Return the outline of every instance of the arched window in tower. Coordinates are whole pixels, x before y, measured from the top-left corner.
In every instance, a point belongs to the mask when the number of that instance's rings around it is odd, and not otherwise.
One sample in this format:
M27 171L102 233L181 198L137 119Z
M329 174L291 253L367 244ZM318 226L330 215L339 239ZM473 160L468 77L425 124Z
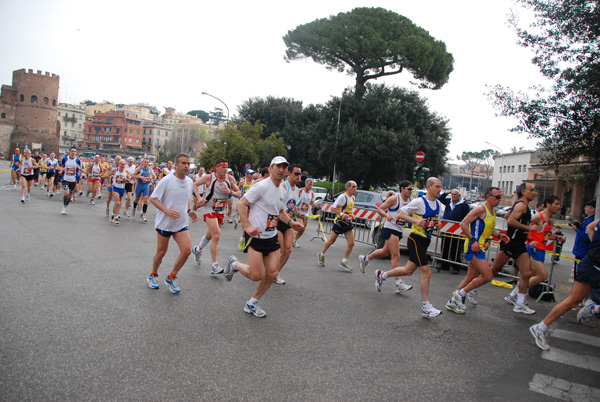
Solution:
M52 106L56 106L56 101L57 100L53 99L52 104Z
M37 103L37 96L33 95L31 97L31 103Z
M2 119L6 118L6 113L2 113L1 116L1 118L4 118Z
M24 96L22 93L20 96L20 101L23 102L24 100Z
M49 99L46 97L44 97L43 100L44 105L48 105L49 103Z

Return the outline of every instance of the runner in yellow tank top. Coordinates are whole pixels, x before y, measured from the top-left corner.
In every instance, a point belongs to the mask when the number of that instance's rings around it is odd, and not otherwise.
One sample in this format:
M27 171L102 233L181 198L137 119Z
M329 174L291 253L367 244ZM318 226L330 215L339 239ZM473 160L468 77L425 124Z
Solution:
M501 234L495 228L496 221L495 208L499 203L502 197L499 189L495 187L489 187L484 194L486 199L485 203L474 208L463 220L460 226L466 237L465 242L465 259L468 263L467 276L459 285L457 290L453 292L451 298L446 305L447 309L458 314L464 314L466 309L465 300L468 292L469 303L477 304L475 289L492 280L493 274L486 258L486 252L492 236L499 237L507 243L511 240L506 234Z

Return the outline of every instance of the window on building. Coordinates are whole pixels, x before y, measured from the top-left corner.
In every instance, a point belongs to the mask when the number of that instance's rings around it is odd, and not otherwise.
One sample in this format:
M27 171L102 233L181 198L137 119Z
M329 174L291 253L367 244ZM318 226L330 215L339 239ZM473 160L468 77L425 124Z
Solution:
M90 132L92 132L92 128L90 125L89 128L88 132L92 133Z
M52 104L52 106L56 106L56 101L57 100L53 99Z
M94 127L95 133L100 133L101 131L101 127Z
M105 142L109 142L111 141L111 137L109 136L104 136L103 139Z
M138 143L140 142L139 139L136 139L136 143L140 144Z
M160 141L158 138L156 141L156 145L159 146L160 142Z
M33 95L31 97L31 103L37 103L37 96Z
M94 136L94 141L98 141L99 142L101 137L99 136Z
M58 116L60 117L61 116L61 112L59 110L58 112Z
M105 130L106 133L110 133L111 131L111 127L106 127Z
M48 105L49 103L49 99L46 97L44 97L43 100L44 105Z
M518 165L518 172L521 172L521 165Z
M137 130L137 134L139 135L140 134L140 130Z
M165 132L165 137L168 137L168 132Z
M23 102L24 102L24 96L22 93L20 96L20 101Z
M80 123L78 125L78 129L81 129L82 127Z
M1 118L6 118L6 113L2 113L1 116Z
M515 166L513 166L515 165L511 166L511 173L514 173L515 171ZM511 187L512 189L512 184Z
M117 127L116 130L116 134L120 134L120 128Z

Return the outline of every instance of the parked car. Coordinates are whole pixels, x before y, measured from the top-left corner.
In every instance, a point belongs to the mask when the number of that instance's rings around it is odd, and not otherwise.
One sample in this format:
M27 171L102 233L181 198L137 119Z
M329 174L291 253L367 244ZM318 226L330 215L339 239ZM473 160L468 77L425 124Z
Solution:
M385 196L376 192L361 190L357 190L355 194L355 198L354 207L362 209L376 210L385 200ZM339 195L345 192L341 192L336 194L330 198L325 198L325 201L333 203ZM321 205L323 201L316 203L319 205Z
M507 206L499 206L495 208L497 217L505 217L507 213L511 210L511 207Z
M312 190L314 193L314 201L322 200L327 195L328 191L326 188L321 187L317 187L313 186L312 189Z

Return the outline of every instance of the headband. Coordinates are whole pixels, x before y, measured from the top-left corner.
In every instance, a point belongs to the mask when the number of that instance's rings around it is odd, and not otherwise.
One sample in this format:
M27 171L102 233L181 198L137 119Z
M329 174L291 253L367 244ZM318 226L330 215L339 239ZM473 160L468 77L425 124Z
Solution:
M228 167L228 163L226 162L222 162L220 163L216 165L215 164L215 168L220 167Z

